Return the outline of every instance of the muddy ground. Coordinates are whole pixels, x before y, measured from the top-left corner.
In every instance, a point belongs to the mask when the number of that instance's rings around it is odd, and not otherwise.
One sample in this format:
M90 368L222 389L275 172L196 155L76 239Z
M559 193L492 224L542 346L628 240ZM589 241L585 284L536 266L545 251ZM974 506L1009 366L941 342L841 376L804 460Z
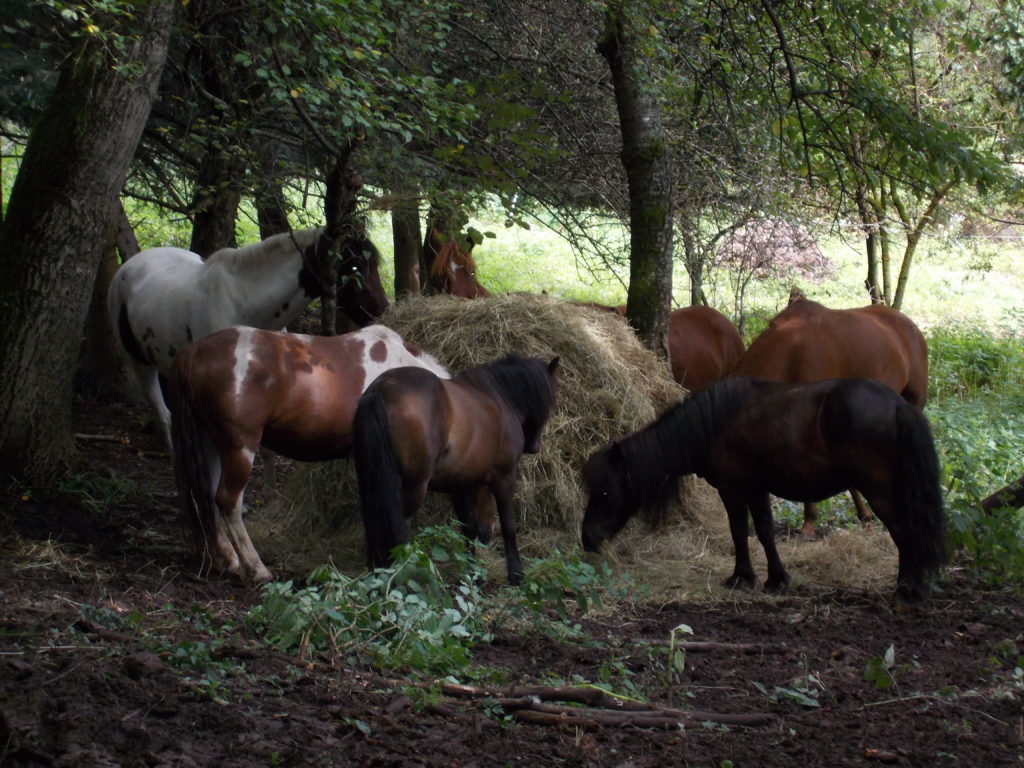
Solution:
M487 700L413 688L411 676L339 664L324 656L300 661L267 647L245 627L245 614L257 596L234 583L197 578L185 564L185 546L175 527L170 468L156 438L143 432L140 412L120 405L79 403L80 446L91 461L129 491L119 498L102 498L85 480L65 486L63 495L13 486L0 498L0 765L6 766L799 766L892 765L986 767L1024 764L1024 661L1024 606L1012 592L977 589L955 568L925 609L897 610L887 595L825 590L810 596L686 603L622 603L616 612L579 619L585 636L568 639L500 627L492 643L475 647L474 660L482 676L500 677L503 688ZM647 709L684 711L673 725L634 719L611 707L596 711L562 705L541 725L494 707L495 695L517 696L514 685L601 682L632 699L649 698ZM690 649L682 673L667 679L665 646L672 629L683 622L695 630L691 640L713 644ZM231 642L213 643L229 623ZM189 664L200 656L216 664Z

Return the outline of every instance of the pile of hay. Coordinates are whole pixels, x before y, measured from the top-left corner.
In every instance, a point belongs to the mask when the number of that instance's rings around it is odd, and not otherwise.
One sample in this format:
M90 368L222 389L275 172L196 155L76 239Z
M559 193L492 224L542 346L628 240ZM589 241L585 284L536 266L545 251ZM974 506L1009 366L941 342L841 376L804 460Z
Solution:
M585 459L612 438L641 428L686 393L670 378L667 366L641 344L621 316L545 296L510 295L469 301L447 297L412 298L393 305L381 321L437 358L453 372L488 363L510 352L549 359L560 356L558 403L544 432L540 454L523 456L515 502L520 546L525 562L548 555L555 547L565 552L578 550L580 525L586 501L579 480ZM330 560L345 570L358 571L366 567L357 486L352 460L300 465L277 501L266 506L247 523L257 548L271 564L299 574ZM660 595L706 593L732 571L732 546L725 514L716 492L701 481L689 477L682 485L680 502L657 531L638 520L613 542L607 557L621 568L644 573L636 580L655 585ZM450 503L445 495L429 494L416 525L451 519ZM489 548L493 579L504 579L504 563L499 546ZM812 581L829 581L858 572L844 563L843 571L828 575L801 573ZM782 544L779 548L787 565L801 567L787 552L791 546L821 549L828 545ZM763 560L758 543L752 541L752 553L763 577ZM822 560L827 572L841 559L830 553ZM806 548L799 564L807 566Z

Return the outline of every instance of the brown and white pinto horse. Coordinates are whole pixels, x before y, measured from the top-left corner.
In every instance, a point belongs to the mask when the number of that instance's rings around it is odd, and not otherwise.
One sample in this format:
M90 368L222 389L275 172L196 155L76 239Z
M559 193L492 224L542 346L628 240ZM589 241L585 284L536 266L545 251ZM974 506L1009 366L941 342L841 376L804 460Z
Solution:
M928 358L926 341L917 326L899 311L883 305L873 305L850 309L830 309L794 290L788 306L771 321L768 328L753 341L734 369L733 374L780 382L799 383L834 378L862 378L873 379L887 385L918 410L923 410L927 399ZM805 506L803 533L805 538L813 538L816 532L817 512L814 504L808 502ZM858 517L864 523L872 516L856 489L851 489Z
M547 361L510 355L490 364L469 369L446 381L425 369L399 368L382 373L360 399L354 422L354 454L370 565L377 567L390 563L392 548L408 539L407 519L412 518L429 489L448 492L468 535L474 534L473 524L479 512L473 508L483 489L496 501L506 556L508 580L512 585L521 582L523 570L517 547L512 501L521 454L539 452L541 435L555 402L559 358Z
M448 372L431 356L404 342L399 335L384 326L374 325L352 333L330 337L309 336L237 326L222 330L184 348L175 359L168 386L177 485L185 521L195 539L203 565L240 576L243 580L258 584L273 578L254 548L242 520L242 502L255 454L261 444L286 457L306 462L340 458L351 450L353 417L361 394L383 371L404 366L423 368L436 378L448 378Z
M476 265L471 253L473 246L472 240L458 235L446 240L435 227L431 227L428 238L427 253L427 260L430 265L430 281L438 291L462 298L487 298L491 295L476 279Z
M279 234L243 247L221 249L205 260L195 253L178 248L162 247L145 250L125 262L114 276L108 296L108 310L116 334L126 352L146 400L170 442L170 416L163 397L161 379L168 377L176 353L192 342L235 324L275 330L283 328L324 292L325 261L334 256L329 252L330 242L321 228ZM387 309L388 301L379 276L377 248L363 235L343 242L339 272L338 306L360 327L366 326Z

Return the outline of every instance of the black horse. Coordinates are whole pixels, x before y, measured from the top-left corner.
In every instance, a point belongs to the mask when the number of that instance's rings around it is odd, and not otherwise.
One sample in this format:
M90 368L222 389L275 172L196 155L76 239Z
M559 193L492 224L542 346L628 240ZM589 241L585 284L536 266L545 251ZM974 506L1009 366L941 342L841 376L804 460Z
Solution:
M797 502L820 501L851 487L860 491L889 530L899 552L897 597L914 603L927 597L926 575L943 564L945 556L945 518L940 488L938 460L927 419L888 387L867 379L835 379L803 384L784 384L733 376L674 406L646 428L613 442L593 455L584 469L584 484L590 497L581 529L584 549L595 552L606 538L618 532L638 509L661 511L676 491L678 477L695 472L717 489L728 514L735 551L735 572L724 582L728 586L756 583L747 544L749 511L767 558L768 576L764 591L783 592L790 581L775 547L769 493Z

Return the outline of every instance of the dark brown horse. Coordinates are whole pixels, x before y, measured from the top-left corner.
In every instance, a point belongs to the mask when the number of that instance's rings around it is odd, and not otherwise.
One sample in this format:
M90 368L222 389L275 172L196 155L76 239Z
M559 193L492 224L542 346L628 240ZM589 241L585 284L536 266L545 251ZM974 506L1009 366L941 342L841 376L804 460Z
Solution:
M354 423L354 452L370 565L377 567L390 563L392 548L408 539L408 524L430 488L448 493L468 535L476 534L474 504L480 489L490 491L496 502L506 554L508 581L513 584L521 582L523 570L518 551L512 502L520 455L539 451L541 434L556 400L558 357L549 362L511 355L488 365L469 369L447 381L421 368L399 368L381 374L359 401Z
M393 331L377 324L353 333L330 337L309 336L237 326L222 330L184 348L174 360L169 385L176 478L186 524L193 534L203 563L258 585L272 578L253 546L242 521L242 496L249 479L254 455L261 445L289 458L308 462L344 457L352 446L352 421L361 394L381 372L400 366L418 366L436 377L449 375L433 357L406 343Z
M471 253L474 242L467 237L459 235L445 240L436 228L431 227L428 238L427 260L430 265L430 281L439 292L470 299L490 297L490 293L476 280L476 265Z
M897 310L881 305L835 310L805 298L795 291L789 305L772 320L768 328L753 341L734 369L733 374L781 382L808 382L831 378L870 378L887 385L918 410L923 409L927 400L928 366L927 345L921 332L911 320ZM804 538L814 538L818 513L814 504L806 504L803 531ZM871 514L860 497L852 493L858 516L863 523L870 519Z
M589 497L581 531L584 549L595 552L604 540L618 532L638 509L660 510L677 491L677 477L695 472L716 488L727 511L735 552L735 570L725 583L728 587L756 583L748 548L748 512L767 558L768 576L764 591L783 592L790 582L775 546L769 494L796 501L817 501L852 487L863 493L887 527L899 552L897 596L912 603L927 596L926 574L940 566L945 557L945 519L939 482L939 465L928 422L923 414L882 384L866 379L834 379L802 384L787 384L732 376L675 405L647 427L615 441L592 456L584 469L584 483Z

